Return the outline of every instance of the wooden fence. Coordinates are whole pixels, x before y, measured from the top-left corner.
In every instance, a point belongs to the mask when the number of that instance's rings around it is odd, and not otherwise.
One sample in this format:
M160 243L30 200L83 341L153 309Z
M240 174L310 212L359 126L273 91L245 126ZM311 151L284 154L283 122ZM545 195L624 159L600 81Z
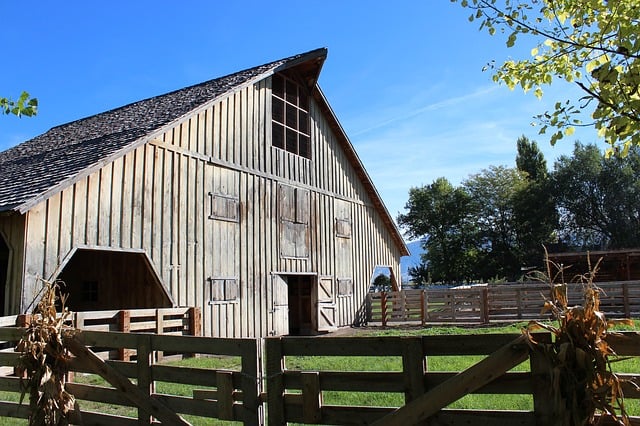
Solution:
M459 335L408 337L275 337L265 339L264 352L260 349L261 339L232 339L111 332L81 331L68 342L75 357L68 363L75 374L98 373L109 380L112 387L69 382L67 389L80 400L80 412L73 412L72 421L87 424L118 425L151 424L154 417L166 424L187 424L175 414L240 421L246 424L261 424L265 422L262 414L265 401L268 425L280 425L290 422L343 425L352 424L415 424L428 415L432 424L537 425L550 425L549 378L550 365L531 355L520 334ZM448 404L468 393L505 395L512 394L529 394L533 400L533 410L511 410L447 409ZM153 351L168 351L209 356L233 356L239 359L237 369L219 370L175 366L154 362ZM405 407L376 406L372 402L361 406L330 405L323 402L326 392L367 392L397 393L404 396ZM340 358L330 365L325 357L391 357L401 361L398 371L340 371ZM462 373L433 371L427 367L434 356L490 355ZM637 332L608 336L607 341L620 356L640 356L640 336ZM81 410L83 400L138 408L137 418ZM84 347L125 349L136 352L135 361L101 361ZM0 401L0 417L28 418L28 404L21 405L14 401ZM155 389L158 382L179 383L190 387L190 395L169 395L160 393ZM0 377L0 396L20 393L20 377ZM16 342L22 334L22 328L0 328L0 340ZM303 370L296 367L296 357L323 357L321 361ZM0 355L0 365L15 365L19 353L3 351ZM640 393L635 387L624 385L626 399L639 399ZM511 367L529 360L530 368L520 372L509 371ZM550 335L536 334L538 341L550 340ZM640 418L633 417L631 425L640 425ZM361 370L367 370L367 358L363 358ZM261 387L262 378L266 379L266 394ZM263 353L266 369L259 368ZM619 374L622 379L632 379L631 375Z
M415 411L425 412L428 405L434 414L429 424L442 425L482 424L486 426L501 426L505 424L534 425L551 425L549 393L550 383L547 374L552 369L544 361L536 358L530 360L530 371L522 372L507 371L513 366L530 359L528 347L517 334L491 334L487 335L447 335L443 336L332 338L275 337L266 339L268 417L270 425L279 425L288 422L343 425L352 424L417 424L420 418ZM304 371L295 367L295 360L289 357L313 357L317 356L330 357L393 357L401 359L402 371L328 371L320 367ZM327 392L375 392L404 394L404 404L418 403L422 405L401 422L393 421L397 407L328 405L323 403L323 394ZM447 405L466 393L483 394L529 394L533 399L534 410L529 411L463 410L445 409ZM464 373L431 371L427 368L430 357L493 354ZM640 357L640 336L635 333L627 333L620 336L612 336L607 340L620 355ZM640 398L640 392L632 386L624 386L625 398ZM550 340L550 334L536 334L539 341ZM640 418L633 418L633 424L640 425ZM363 360L363 370L368 366ZM631 378L628 374L620 377ZM422 399L427 395L428 402Z
M179 308L138 309L126 310L112 310L81 312L72 312L68 324L80 330L135 332L174 335L185 335L200 336L202 332L201 320L202 316L200 308L194 307L183 307ZM23 327L29 324L31 316L26 314L0 317L0 327Z
M541 314L545 298L549 293L549 287L542 283L532 283L524 284L515 283L511 284L479 286L464 288L405 290L398 292L383 292L369 293L367 297L367 322L378 322L386 325L391 322L446 323L480 323L487 324L491 322L542 319L548 318ZM601 290L600 301L601 310L610 318L625 317L629 318L640 316L640 281L597 283ZM582 285L568 283L568 296L570 305L583 303Z
M74 336L81 348L71 346L72 358L69 365L73 375L92 373L98 373L111 383L112 387L70 382L66 389L79 400L103 403L113 406L137 407L137 418L82 410L82 401L79 405L81 412L73 412L71 419L74 424L127 425L152 424L152 417L160 419L165 416L164 424L181 424L174 418L176 413L180 414L239 421L248 424L260 424L262 412L259 399L258 339L231 339L168 335L90 331L82 331ZM216 370L160 364L154 355L156 351L178 353L188 356L199 354L205 356L230 356L239 358L239 370ZM28 400L21 405L17 401L0 401L0 417L28 418L29 409ZM86 351L85 347L108 349L119 352L126 351L132 355L129 361L103 361L91 352ZM171 395L156 392L157 382L182 384L184 388L191 389L191 395ZM15 376L0 377L0 391L16 394L20 393L20 378ZM0 328L0 341L16 342L22 336L22 328ZM15 366L20 353L4 350L0 355L0 366Z

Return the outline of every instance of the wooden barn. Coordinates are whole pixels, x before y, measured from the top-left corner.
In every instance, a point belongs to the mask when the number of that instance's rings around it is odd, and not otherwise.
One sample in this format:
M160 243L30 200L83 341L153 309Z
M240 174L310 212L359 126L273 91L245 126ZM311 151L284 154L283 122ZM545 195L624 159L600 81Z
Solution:
M201 306L205 336L247 337L321 332L358 322L363 314L365 299L375 267L389 268L393 277L400 277L399 262L408 249L353 147L316 82L328 51L318 49L144 100L60 126L0 154L0 314L10 315L29 311L43 284L38 278L63 280L69 308L76 311L182 306Z
M620 249L618 250L578 252L549 253L549 258L553 263L554 268L552 273L556 273L559 267L566 268L564 275L567 281L573 280L573 276L587 274L590 270L589 263L593 269L598 263L598 269L593 281L602 282L621 281L640 280L640 249Z

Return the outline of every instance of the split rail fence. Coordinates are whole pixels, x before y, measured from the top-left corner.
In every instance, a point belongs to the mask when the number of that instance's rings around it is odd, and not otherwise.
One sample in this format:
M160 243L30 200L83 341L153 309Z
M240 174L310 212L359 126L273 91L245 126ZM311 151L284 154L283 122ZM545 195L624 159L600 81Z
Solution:
M377 292L367 294L367 323L381 323L385 325L392 322L441 323L468 323L487 324L493 322L539 319L549 318L541 313L544 305L545 297L549 295L549 286L543 283L532 283L526 284L515 283L509 284L440 289L404 290L397 292ZM640 316L640 281L596 283L601 290L600 297L600 309L610 318L622 317L631 318ZM569 305L583 304L583 289L581 284L572 283L568 285Z
M281 425L288 422L343 425L356 424L417 424L428 417L431 424L482 424L489 426L508 424L549 425L554 415L549 396L551 366L531 352L520 334L463 335L395 337L276 337L264 339L229 339L112 332L80 331L66 339L73 356L69 364L75 376L91 373L102 375L112 386L72 382L66 388L80 400L79 409L72 414L72 421L87 424L116 425L152 424L156 420L164 424L189 424L182 418L187 415L257 424ZM448 409L449 404L468 393L501 395L516 394L530 395L533 401L531 410L510 410ZM187 367L158 362L153 351L169 351L181 354L237 358L237 369L210 369ZM28 418L28 404L16 403L20 390L20 378L15 375L0 378L0 416ZM365 403L354 406L325 403L332 392L342 395L349 393L397 393L400 407L376 406L373 398L366 398ZM463 372L432 371L427 367L434 356L489 355ZM640 334L628 333L608 336L608 342L620 356L640 356ZM85 400L137 408L137 417L86 411L82 408ZM101 360L91 354L103 347L131 350L130 361ZM158 392L158 383L182 383L190 394L170 395ZM378 358L395 359L400 368L395 371L368 371ZM0 340L16 343L23 329L14 327L0 328ZM340 371L344 361L344 357L359 357L363 371ZM0 352L0 365L15 366L19 353ZM632 386L624 386L626 399L640 399L640 392ZM298 368L300 358L323 357L310 367ZM511 371L512 367L529 360L529 367L520 371ZM550 334L536 334L537 341L550 341ZM640 418L633 417L631 425L640 425ZM621 374L622 379L632 379L632 375ZM327 357L336 359L334 363L327 363ZM262 415L266 405L266 420Z

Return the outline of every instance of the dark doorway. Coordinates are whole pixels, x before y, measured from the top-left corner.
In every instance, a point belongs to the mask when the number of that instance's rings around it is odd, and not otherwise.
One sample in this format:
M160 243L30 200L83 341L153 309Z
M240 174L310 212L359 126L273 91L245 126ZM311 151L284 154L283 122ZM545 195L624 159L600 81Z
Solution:
M9 262L9 254L10 256L9 248L4 239L0 234L0 316L5 316L7 313L5 308L6 300L6 291L8 274Z
M80 249L75 252L58 277L62 281L61 288L62 292L68 294L67 307L73 311L114 310L119 309L152 308L171 307L172 303L144 253L103 250Z
M312 319L312 290L313 276L301 276L291 275L286 277L287 281L288 289L289 321L289 335L305 335L314 334Z

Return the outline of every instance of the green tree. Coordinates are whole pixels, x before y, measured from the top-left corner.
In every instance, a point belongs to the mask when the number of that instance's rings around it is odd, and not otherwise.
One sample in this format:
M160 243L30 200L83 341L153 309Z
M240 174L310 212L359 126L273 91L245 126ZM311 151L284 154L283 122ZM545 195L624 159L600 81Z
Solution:
M472 240L475 233L468 216L470 199L466 192L460 188L456 188L446 179L442 177L435 180L432 184L416 188L410 188L409 199L405 207L409 213L398 215L398 222L410 238L421 239L425 250L422 260L426 267L418 270L424 278L428 276L435 282L444 282L449 283L465 281L471 277L474 266L473 262L474 256L472 248L476 246Z
M514 205L516 196L526 188L526 177L516 169L503 166L490 166L489 168L469 177L463 184L464 188L471 198L471 212L474 222L479 229L478 247L481 260L476 271L482 279L503 278L514 280L520 277L523 260L518 238Z
M572 156L561 156L555 163L553 177L558 206L561 216L561 238L571 248L579 250L590 249L640 248L640 149L635 147L631 149L626 157L604 158L601 151L594 145L584 145L576 143Z
M31 98L29 94L23 91L18 99L14 101L9 98L0 97L0 111L5 115L12 114L18 116L33 116L37 114L38 99L34 98Z
M555 242L556 238L555 232L558 225L558 218L553 191L546 161L536 142L522 136L517 141L517 148L516 165L518 170L524 174L526 183L514 196L514 211L517 239L524 265L537 268L543 268L544 251L543 247Z
M380 273L374 278L373 283L373 287L378 291L390 291L392 288L391 282L391 278L387 275Z
M624 155L631 146L640 145L640 42L637 29L640 24L640 0L609 1L605 0L460 0L460 4L473 10L469 21L480 20L480 27L493 36L497 32L507 37L506 43L509 48L521 42L530 42L531 56L527 58L510 59L498 65L491 61L488 68L494 69L493 81L505 83L511 89L520 86L525 92L531 90L539 99L543 94L542 86L552 84L554 77L577 85L582 91L583 97L556 103L553 110L536 116L541 123L540 134L552 129L551 144L566 136L571 135L576 125L593 125L611 146L608 152L621 151ZM579 112L589 109L592 121L586 124L580 120Z

